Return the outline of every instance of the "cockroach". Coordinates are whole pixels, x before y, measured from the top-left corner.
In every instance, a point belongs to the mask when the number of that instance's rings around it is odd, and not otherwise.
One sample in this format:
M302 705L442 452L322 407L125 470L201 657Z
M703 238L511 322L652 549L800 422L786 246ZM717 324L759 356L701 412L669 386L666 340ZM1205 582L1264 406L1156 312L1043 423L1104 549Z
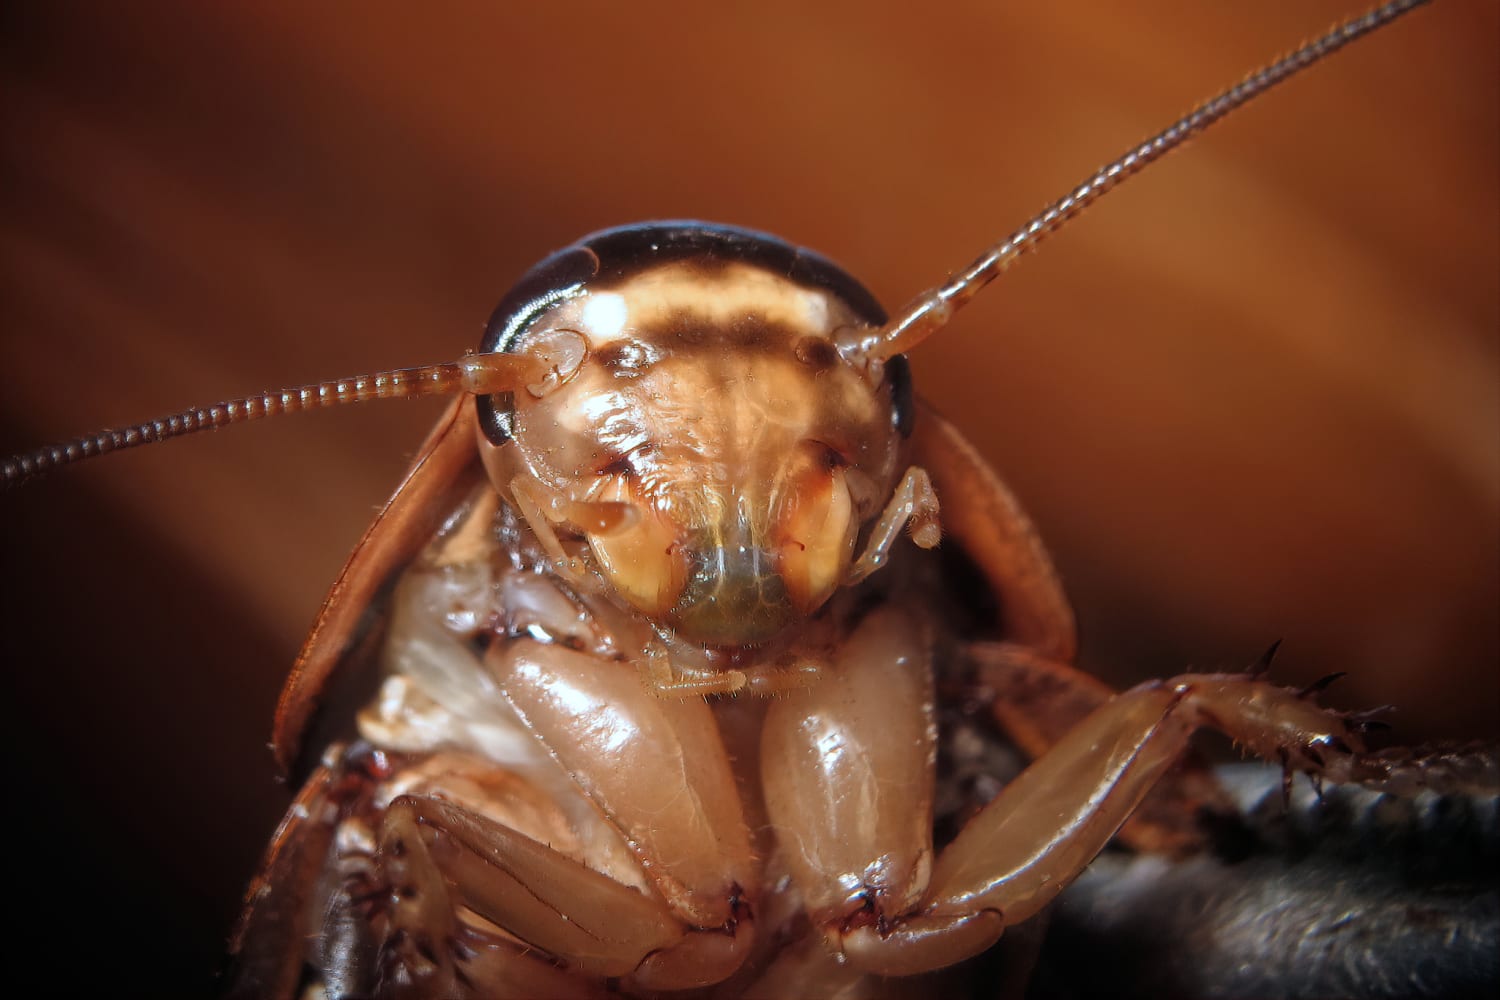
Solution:
M794 682L799 668L798 663L782 664L777 669L781 672L756 673L746 670L742 674L742 678L737 678L730 682L723 681L726 676L733 676L734 670L718 670L716 666L712 676L705 676L705 672L700 672L695 675L684 675L680 676L676 673L669 673L669 681L655 681L654 684L661 688L671 691L699 690L711 694L716 697L725 691L744 689L754 691L757 684L770 690L779 690L786 688L783 701L789 702L797 697L796 692L802 682ZM687 235L683 235L680 228L668 228L654 229L646 229L646 238L658 238L665 243L674 245L681 244L696 252L702 252L705 246L693 242L692 232L707 232L709 252L722 256L734 256L742 250L741 244L749 243L760 248L759 237L753 237L738 231L716 231L712 229L694 229ZM680 618L670 623L670 631L681 636L689 636L693 634L699 642L707 643L712 646L720 646L725 642L724 637L727 633L720 633L725 628L738 628L744 620L735 616L727 616L727 618L718 618L710 622L704 622L694 618ZM617 504L621 501L578 501L574 499L562 498L562 501L577 504L581 502L588 502L592 504L599 502L603 507L589 508L590 513L583 511L587 516L592 517L596 516L600 519L601 531L614 531L605 522L612 517L622 517L629 519L628 508L606 507L610 504ZM772 621L766 622L748 642L762 642L777 633L777 625L781 624L780 619L776 619L772 615ZM537 510L546 517L546 511L536 498L520 499L521 504L529 504L532 521L537 517ZM846 467L847 456L824 456L822 461L829 464L829 469L842 469ZM877 922L872 926L880 929L880 940L887 940L891 939L900 940L900 931L897 927L886 934L886 928ZM786 608L795 603L798 598L790 598L782 597L775 601L771 601L772 606L778 606L781 610L781 615L786 615ZM642 608L637 600L636 611L657 616L663 615L664 611L661 607L655 607L654 612ZM628 238L639 238L643 231L630 231L630 234L615 234L615 240L628 240ZM903 483L908 483L913 493L921 493L921 485L919 481L903 480ZM1016 612L1019 601L1002 601L1002 605L1012 613ZM556 498L542 498L549 504L553 504L553 513L564 513L560 507L556 507ZM866 313L855 321L873 324L874 320L870 318L870 313ZM549 552L556 558L577 558L564 552ZM807 665L808 674L817 675L817 663L811 663ZM801 600L809 606L815 606L820 602L812 600L803 594ZM281 748L286 754L291 743L291 737L282 741ZM668 670L672 669L672 657L666 655L667 664L657 664ZM745 259L754 258L763 248L752 252L744 252ZM855 925L850 925L852 934L858 934L865 929ZM873 907L879 915L880 921L892 922L885 919L889 916L879 912L879 907ZM567 345L562 345L558 347L562 355L568 355ZM586 576L570 580L571 585L580 586L579 579L586 579ZM576 528L578 521L565 516L565 520ZM578 567L573 567L569 572L575 574L584 573ZM692 575L687 571L677 567L675 573ZM626 526L620 530L628 533L633 530L634 526ZM602 551L610 548L607 541L599 546ZM561 367L557 368L556 378L561 379ZM628 558L624 565L634 565L634 561ZM792 675L792 679L783 678L783 672ZM385 580L372 580L372 583L383 584ZM848 620L853 622L858 616L853 612L849 612L856 617ZM860 469L854 469L862 474L868 474ZM594 247L595 252L600 252L600 247ZM981 568L984 564L984 559L981 555ZM805 607L799 613L805 616ZM687 607L697 607L689 602ZM594 349L596 345L588 345L590 349ZM616 565L622 564L617 557ZM436 822L429 817L427 822ZM750 664L751 668L761 664ZM595 553L602 560L608 556L599 556ZM840 345L840 352L843 352L843 345ZM676 253L675 248L668 253ZM1021 634L1022 639L1026 639L1025 634ZM1025 633L1025 627L1019 630ZM714 244L714 239L721 242ZM1006 594L1000 594L1003 599ZM816 656L810 659L816 661ZM495 417L496 421L502 417ZM661 660L661 656L654 659ZM693 685L700 685L696 689ZM290 728L297 729L297 725ZM635 250L640 250L638 245ZM854 475L850 471L848 475ZM891 972L890 968L885 972Z

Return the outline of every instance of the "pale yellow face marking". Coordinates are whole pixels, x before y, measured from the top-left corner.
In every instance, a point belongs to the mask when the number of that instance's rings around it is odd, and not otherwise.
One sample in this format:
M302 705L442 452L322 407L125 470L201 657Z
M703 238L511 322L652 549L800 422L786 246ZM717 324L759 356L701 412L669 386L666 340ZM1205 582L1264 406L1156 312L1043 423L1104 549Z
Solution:
M651 268L606 291L591 291L554 309L545 325L577 330L586 335L595 351L643 330L651 330L668 318L688 311L707 325L723 324L754 314L764 318L767 322L792 328L813 336L830 335L829 293L820 290L801 288L789 280L756 267L736 262L711 273L680 261Z

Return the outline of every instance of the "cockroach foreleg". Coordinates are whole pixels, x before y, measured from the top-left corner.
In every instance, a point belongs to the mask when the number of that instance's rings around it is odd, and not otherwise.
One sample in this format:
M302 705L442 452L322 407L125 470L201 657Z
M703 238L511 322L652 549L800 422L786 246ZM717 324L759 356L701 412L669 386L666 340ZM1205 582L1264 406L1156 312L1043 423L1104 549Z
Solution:
M843 581L846 586L857 584L884 565L903 527L909 525L913 541L920 547L930 549L937 545L941 537L938 498L927 472L921 467L913 466L908 469L879 518L872 527L865 550L851 566Z
M362 743L350 748L334 745L299 794L252 885L232 949L236 958L227 997L299 996L306 976L316 977L330 996L517 998L544 995L591 995L590 984L559 968L557 963L471 916L461 916L442 869L429 849L431 833L418 825L421 816L410 807L411 795L398 796L390 809L379 804L390 786L422 788L439 776L444 795L462 789L505 815L528 816L527 804L536 801L525 782L513 778L481 789L474 777L493 779L493 770L460 756L394 757Z
M856 927L892 928L913 911L925 893L933 856L931 813L934 792L936 745L932 701L932 657L926 632L913 612L888 604L867 615L843 644L816 685L775 700L767 709L761 746L761 771L767 811L777 839L779 861L802 889L804 905L815 925L835 941Z
M429 852L408 799L399 799L384 813L376 855L378 879L372 881L367 897L370 903L381 905L387 919L378 962L379 977L390 992L403 988L433 994L458 994L460 985L456 968L459 918L441 870Z
M1023 645L1006 642L979 642L968 645L968 656L975 669L975 681L990 692L991 713L1019 749L1031 759L1040 758L1116 694L1115 690L1094 676ZM1140 851L1182 851L1202 845L1204 834L1200 819L1204 811L1227 816L1234 810L1232 801L1197 755L1190 752L1173 772L1155 788L1121 830L1122 839Z
M636 670L557 645L520 640L492 648L484 664L525 726L631 845L650 883L687 932L679 945L651 956L634 975L638 983L653 989L685 988L719 981L733 973L748 953L754 927L748 903L759 881L734 775L709 704L698 698L659 698L639 682Z
M379 856L391 898L386 962L399 961L405 975L422 980L429 995L446 995L458 983L459 904L526 944L559 958L573 973L594 979L630 975L650 954L678 943L686 931L659 897L647 896L503 825L456 804L423 796L402 796L393 801L382 822Z
M912 916L885 934L876 927L855 929L843 941L845 953L869 970L898 975L958 959L947 938L966 938L971 932L962 921L986 914L1009 926L1036 915L1089 864L1188 746L1189 736L1201 726L1217 729L1260 756L1299 770L1359 777L1367 757L1343 719L1293 692L1245 675L1185 675L1170 681L1148 683L1119 695L1097 710L1010 784L967 824L936 862L928 891Z

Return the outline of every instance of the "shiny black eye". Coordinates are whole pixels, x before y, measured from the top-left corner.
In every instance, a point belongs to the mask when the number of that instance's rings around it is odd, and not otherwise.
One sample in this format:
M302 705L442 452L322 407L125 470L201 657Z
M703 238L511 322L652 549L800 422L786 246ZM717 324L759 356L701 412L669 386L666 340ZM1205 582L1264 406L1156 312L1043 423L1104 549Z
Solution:
M510 289L492 314L480 346L481 352L502 352L512 350L520 336L540 314L560 301L583 290L584 286L598 274L599 258L588 248L575 245L553 254L532 268ZM513 401L509 393L477 397L477 418L486 439L496 446L502 445L512 438Z
M894 427L902 438L910 437L914 426L915 410L913 387L909 364L905 355L896 355L888 360L885 365L885 377L891 389L891 395Z

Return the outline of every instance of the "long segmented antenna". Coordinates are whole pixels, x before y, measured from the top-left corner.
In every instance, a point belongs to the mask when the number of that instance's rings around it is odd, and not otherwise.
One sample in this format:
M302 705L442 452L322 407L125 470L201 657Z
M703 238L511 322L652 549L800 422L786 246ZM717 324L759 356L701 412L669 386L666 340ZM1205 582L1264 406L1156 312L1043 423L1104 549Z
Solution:
M481 394L508 391L544 379L548 365L544 358L524 354L474 354L457 362L394 370L229 400L118 429L108 429L58 445L47 446L10 457L0 464L0 487L8 488L53 469L114 451L151 444L203 430L285 414L380 399L407 399L465 391Z
M875 362L909 350L943 327L956 310L971 300L1018 257L1031 250L1115 186L1256 97L1360 37L1382 27L1428 0L1395 0L1338 26L1252 74L1099 170L1020 229L985 252L956 277L917 298L887 326L861 333L843 349L845 354ZM464 391L482 393L508 391L543 380L551 366L548 358L524 354L476 354L454 363L395 370L226 401L120 429L108 430L14 456L0 463L0 489L9 488L44 472L108 452L149 444L199 431L286 413L378 399L407 398Z
M948 323L954 313L1009 267L1015 259L1028 252L1116 186L1263 93L1353 41L1389 23L1430 0L1396 0L1340 24L1288 54L1251 73L1229 89L1203 103L1159 133L1142 142L1102 168L1005 239L989 248L964 270L944 284L917 297L898 316L882 328L863 334L846 352L872 360L881 360L909 351Z

